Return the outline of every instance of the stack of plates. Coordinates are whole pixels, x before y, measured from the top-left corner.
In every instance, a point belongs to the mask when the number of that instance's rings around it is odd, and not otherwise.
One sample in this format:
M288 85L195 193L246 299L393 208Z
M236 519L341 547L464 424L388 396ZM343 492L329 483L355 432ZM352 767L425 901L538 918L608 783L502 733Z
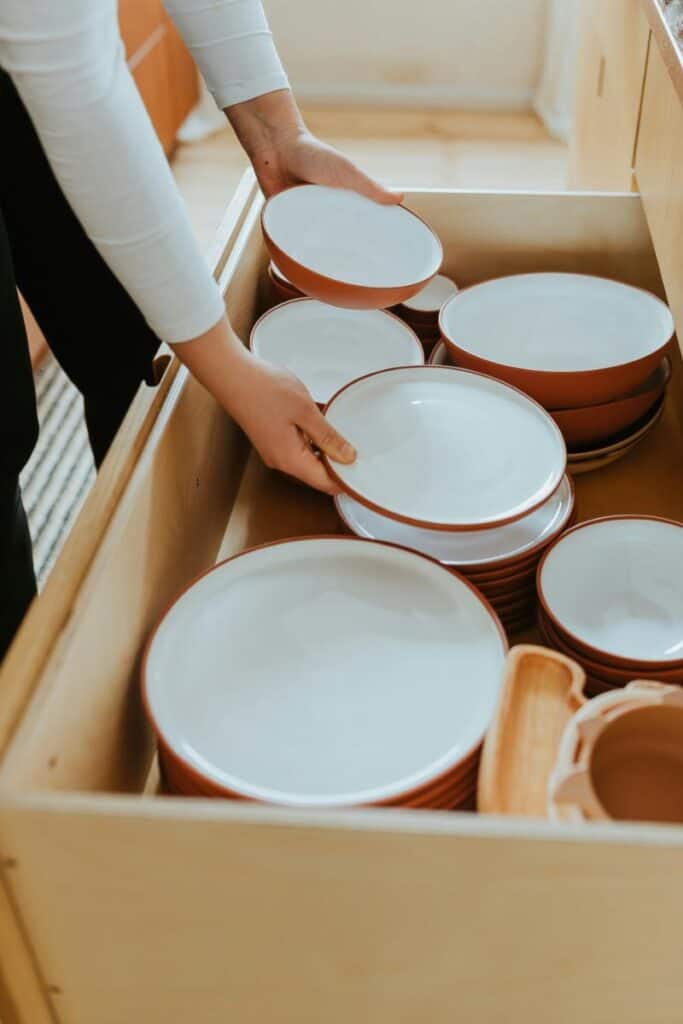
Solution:
M673 334L673 320L667 306L657 297L641 289L610 280L578 274L535 273L495 279L462 291L448 301L440 314L440 329L453 364L487 373L516 386L540 402L555 418L566 439L571 472L582 472L605 465L628 453L652 428L659 417L671 369L665 353Z
M419 292L413 297L394 307L394 312L411 327L422 341L426 355L429 356L440 338L439 323L439 316L441 309L448 300L459 291L456 285L449 277L438 274Z
M323 536L287 541L247 551L214 567L189 586L165 614L149 642L141 672L145 709L158 739L162 772L167 789L183 795L220 796L300 807L384 805L444 809L470 807L475 789L479 750L496 705L507 644L499 622L473 587L432 560L396 546Z
M345 493L336 503L343 522L356 536L391 541L421 551L466 575L490 601L509 631L520 629L534 619L534 571L544 549L570 522L573 511L573 490L565 475L566 456L562 437L555 423L539 406L517 390L486 376L452 368L429 367L388 370L352 383L335 396L325 412L330 422L352 442L360 454L351 466L328 462L329 469Z
M300 379L318 404L323 405L344 385L366 374L391 367L407 365L424 365L424 355L420 341L412 330L395 315L381 310L353 310L334 307L313 299L301 298L283 303L266 312L253 327L249 344L254 353L273 364L287 369Z
M540 628L548 645L570 656L584 668L593 694L624 685L635 678L683 685L683 524L662 519L632 516L613 516L584 523L567 532L549 549L539 567L537 585L540 604Z
M535 575L540 560L547 547L574 521L574 493L571 481L566 475L558 490L536 511L509 525L487 530L450 532L421 529L378 514L343 493L334 499L343 528L358 537L395 543L430 556L465 577L474 584L495 610L509 635L529 627L535 620L536 608Z

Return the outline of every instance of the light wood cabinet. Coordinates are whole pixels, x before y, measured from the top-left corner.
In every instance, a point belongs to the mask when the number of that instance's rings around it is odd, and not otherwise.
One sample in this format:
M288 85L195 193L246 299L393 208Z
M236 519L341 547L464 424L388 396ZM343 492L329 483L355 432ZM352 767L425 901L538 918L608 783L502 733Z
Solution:
M178 33L159 0L119 0L119 21L129 67L165 152L170 153L174 146L178 129L198 99L199 95L197 72L193 61Z
M679 326L679 341L683 339L683 220L683 102L674 85L664 60L657 47L653 45L651 49L644 92L639 136L635 162L638 187L642 194L644 206L657 253L669 303Z
M632 171L649 40L649 28L639 0L584 0L581 10L580 42L574 129L570 146L570 186L574 188L616 191L630 190L633 186Z

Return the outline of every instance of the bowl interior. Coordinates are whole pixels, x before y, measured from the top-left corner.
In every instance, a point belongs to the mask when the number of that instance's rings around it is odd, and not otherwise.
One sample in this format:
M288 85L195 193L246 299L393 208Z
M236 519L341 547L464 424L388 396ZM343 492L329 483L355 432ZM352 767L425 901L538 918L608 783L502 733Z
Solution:
M331 306L313 299L299 299L282 304L267 312L254 326L250 340L250 347L255 354L294 373L304 384L318 403L326 403L334 393L350 381L367 374L389 367L405 365L421 365L424 361L424 351L414 332L396 316L381 310L350 310Z
M389 799L437 778L477 750L497 700L506 643L493 614L472 588L434 562L396 547L340 538L313 538L280 543L249 551L212 569L186 590L163 619L149 647L144 676L146 706L158 735L175 756L210 783L252 799L301 806L351 805Z
M599 520L579 527L563 536L548 553L540 571L540 591L547 612L566 634L595 651L635 662L674 663L683 661L683 574L679 571L683 561L683 526L660 520L632 517Z
M590 759L590 773L594 790L609 817L620 820L683 822L683 708L653 705L633 708L610 721L597 738Z
M404 207L380 205L350 190L303 184L270 197L263 210L264 230L278 248L299 265L329 279L358 287L375 288L406 287L431 278L439 269L443 254L439 240L425 223Z
M668 307L652 293L607 279L578 274L540 273L499 278L467 289L450 299L441 312L441 327L444 334L453 344L477 357L505 366L541 372L570 372L599 370L636 361L662 349L673 334L673 320Z
M459 291L456 284L445 275L437 274L426 286L409 299L404 300L403 306L408 310L420 313L429 313L438 314L444 303Z

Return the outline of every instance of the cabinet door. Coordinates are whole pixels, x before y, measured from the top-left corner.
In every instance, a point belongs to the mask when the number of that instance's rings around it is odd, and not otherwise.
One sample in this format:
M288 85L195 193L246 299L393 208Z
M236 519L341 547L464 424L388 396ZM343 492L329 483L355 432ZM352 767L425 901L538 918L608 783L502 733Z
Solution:
M574 188L620 191L632 189L633 156L639 117L641 95L648 48L649 30L637 0L604 0L597 8L591 3L583 3L575 122L570 157L570 181Z
M657 47L653 41L649 57L636 156L636 174L669 303L679 330L679 338L683 333L683 280L681 276L681 263L683 254L683 105Z

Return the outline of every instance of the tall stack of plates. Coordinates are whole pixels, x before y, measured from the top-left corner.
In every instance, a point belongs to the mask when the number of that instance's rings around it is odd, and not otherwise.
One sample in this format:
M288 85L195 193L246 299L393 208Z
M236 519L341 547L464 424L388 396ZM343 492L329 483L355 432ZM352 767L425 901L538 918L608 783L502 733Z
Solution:
M306 808L375 805L446 809L471 807L475 789L479 750L496 705L507 646L499 621L472 585L428 558L395 546L334 536L287 541L249 550L212 568L188 587L165 614L148 644L141 674L145 709L158 739L162 775L169 791L189 796L219 796Z

